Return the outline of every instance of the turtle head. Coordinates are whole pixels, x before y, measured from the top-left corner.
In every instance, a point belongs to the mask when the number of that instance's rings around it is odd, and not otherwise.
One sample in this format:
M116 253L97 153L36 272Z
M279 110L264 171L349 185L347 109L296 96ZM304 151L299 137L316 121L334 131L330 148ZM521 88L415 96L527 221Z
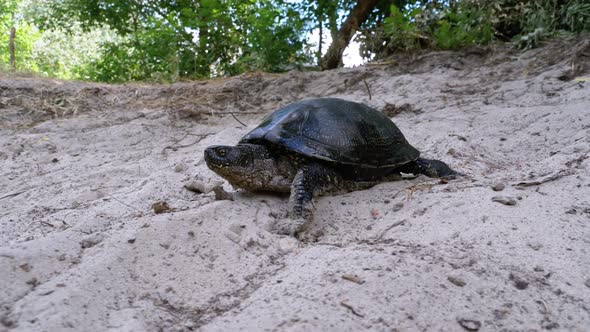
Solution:
M222 170L236 167L247 168L251 166L256 158L264 157L266 150L265 148L259 145L247 144L232 146L216 145L218 146L211 146L206 149L204 154L206 162L209 168L218 173L218 170Z
M276 166L269 152L264 146L255 144L241 144L234 146L224 146L220 145L208 147L203 154L208 167L217 174L224 178L234 186L244 188L250 190L261 190L265 184L262 178L264 173L272 172Z

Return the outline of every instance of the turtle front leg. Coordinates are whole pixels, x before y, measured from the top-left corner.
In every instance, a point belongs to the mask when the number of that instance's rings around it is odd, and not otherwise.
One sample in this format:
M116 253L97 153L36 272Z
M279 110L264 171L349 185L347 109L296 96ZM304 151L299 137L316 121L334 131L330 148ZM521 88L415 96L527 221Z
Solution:
M278 220L273 228L278 234L296 235L304 230L312 222L315 208L313 200L316 196L325 191L332 190L339 185L340 177L336 172L329 168L318 164L311 164L303 167L298 171L291 185L291 193L289 201L289 208L288 219Z

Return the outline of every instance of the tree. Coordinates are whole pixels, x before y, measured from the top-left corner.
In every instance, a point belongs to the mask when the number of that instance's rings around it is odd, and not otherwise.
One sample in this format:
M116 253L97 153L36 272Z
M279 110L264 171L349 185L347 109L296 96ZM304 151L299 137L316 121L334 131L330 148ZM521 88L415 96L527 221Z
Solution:
M380 0L359 0L355 6L351 11L347 18L337 32L333 37L332 43L324 57L322 59L320 64L323 69L334 69L341 63L343 54L353 35L369 16L369 15L376 7L379 1Z
M20 0L0 0L0 64L8 63L12 70L28 69L32 71L36 69L32 61L33 46L39 35L35 27L24 21L18 13L24 2Z
M87 30L106 25L125 38L124 42L104 44L102 59L91 66L90 70L97 79L106 81L110 77L115 81L150 79L156 74L161 75L191 77L208 77L222 75L232 75L248 70L279 71L291 63L300 63L307 59L304 49L303 21L292 3L282 0L245 1L241 0L180 0L176 1L152 0L63 0L44 2L51 9L37 19L42 28L51 29L69 25L74 20Z

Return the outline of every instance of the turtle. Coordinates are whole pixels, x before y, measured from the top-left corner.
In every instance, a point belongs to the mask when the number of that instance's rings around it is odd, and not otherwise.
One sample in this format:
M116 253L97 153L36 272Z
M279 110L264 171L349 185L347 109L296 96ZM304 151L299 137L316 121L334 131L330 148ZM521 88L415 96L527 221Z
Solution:
M288 216L278 220L272 227L275 232L280 234L297 235L304 232L313 219L315 196L333 193L341 193L369 188L381 182L401 179L401 173L418 175L423 174L429 177L456 178L459 174L442 161L422 158L418 150L410 145L398 127L384 114L366 105L337 98L314 98L292 103L265 117L259 125L243 137L235 146L217 145L206 148L204 158L208 167L229 182L232 186L254 192L269 192L290 193Z

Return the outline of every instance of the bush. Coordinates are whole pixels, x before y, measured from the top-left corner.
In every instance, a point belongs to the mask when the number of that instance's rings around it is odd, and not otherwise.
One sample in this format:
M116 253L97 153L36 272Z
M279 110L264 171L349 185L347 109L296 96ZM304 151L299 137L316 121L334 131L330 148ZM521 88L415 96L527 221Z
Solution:
M514 40L517 47L525 49L535 47L544 39L553 35L590 31L590 4L585 0L536 0L464 0L455 2L437 1L409 1L403 9L392 5L388 15L382 23L365 29L358 39L362 44L363 56L368 57L373 53L378 58L395 52L426 48L445 49L456 49L472 45L484 45L496 40Z

